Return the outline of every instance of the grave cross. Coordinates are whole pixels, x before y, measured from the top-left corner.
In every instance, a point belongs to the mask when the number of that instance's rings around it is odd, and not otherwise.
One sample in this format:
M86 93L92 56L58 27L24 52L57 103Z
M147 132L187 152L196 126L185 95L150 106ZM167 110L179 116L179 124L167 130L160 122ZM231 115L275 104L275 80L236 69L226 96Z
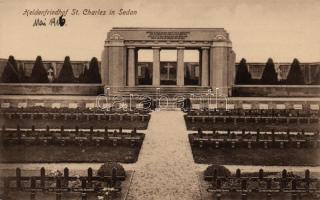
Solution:
M167 80L170 80L170 69L175 67L173 67L173 66L168 63L166 63L168 64L163 67L167 69Z

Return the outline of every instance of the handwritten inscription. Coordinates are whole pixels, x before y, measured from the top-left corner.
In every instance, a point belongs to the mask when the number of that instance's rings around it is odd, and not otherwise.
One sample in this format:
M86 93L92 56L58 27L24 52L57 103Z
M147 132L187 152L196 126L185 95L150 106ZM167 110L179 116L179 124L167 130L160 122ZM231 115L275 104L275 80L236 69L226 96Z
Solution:
M151 39L158 40L183 40L187 38L189 36L190 32L167 32L158 31L154 32L147 32L147 37Z
M54 17L49 20L49 23L48 23L47 23L47 19L45 18L43 19L37 18L34 20L33 27L40 26L47 26L47 24L48 24L51 26L56 26L60 27L64 26L66 22L65 18L62 15L58 18L56 18Z

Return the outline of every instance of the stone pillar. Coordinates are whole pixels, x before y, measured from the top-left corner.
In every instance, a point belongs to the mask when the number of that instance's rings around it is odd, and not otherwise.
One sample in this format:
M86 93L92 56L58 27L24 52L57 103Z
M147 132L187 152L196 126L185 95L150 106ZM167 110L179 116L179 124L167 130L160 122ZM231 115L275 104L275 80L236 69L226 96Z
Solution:
M184 47L177 47L177 86L183 86L184 84Z
M231 45L231 43L226 41L217 41L219 42L214 42L210 50L210 86L214 89L219 88L218 90L220 95L228 96L228 53L230 49Z
M153 47L153 72L152 83L153 81L152 85L155 86L159 86L160 84L160 47Z
M135 47L128 47L128 68L127 72L128 82L128 86L134 86L135 84L135 55L136 57L135 52Z
M208 56L209 47L202 47L201 52L201 86L208 86L209 78L209 54Z
M235 65L236 55L234 51L230 48L229 47L228 60L228 85L229 91L228 93L230 97L232 94L232 86L234 85L235 77L235 72L236 70Z
M101 83L105 85L108 85L109 77L108 79L109 73L108 54L108 48L109 47L105 46L101 56Z
M125 46L123 45L123 41L117 41L113 42L113 41L108 44L108 65L109 63L108 71L109 69L108 78L108 86L109 86L111 90L118 90L120 86L121 87L125 86L126 84L126 71L127 67L126 63L127 59L127 55Z

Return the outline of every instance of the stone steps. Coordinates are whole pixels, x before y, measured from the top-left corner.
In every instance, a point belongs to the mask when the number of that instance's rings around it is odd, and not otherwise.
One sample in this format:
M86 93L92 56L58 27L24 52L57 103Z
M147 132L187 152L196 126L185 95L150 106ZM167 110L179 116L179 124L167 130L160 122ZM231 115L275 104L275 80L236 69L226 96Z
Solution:
M190 86L178 87L170 87L166 86L154 87L138 86L136 87L127 87L119 88L118 90L114 91L111 92L112 95L116 95L125 96L142 94L146 96L150 96L152 97L161 95L169 97L181 96L190 97L191 94L206 94L209 92L207 91L211 89L210 87Z

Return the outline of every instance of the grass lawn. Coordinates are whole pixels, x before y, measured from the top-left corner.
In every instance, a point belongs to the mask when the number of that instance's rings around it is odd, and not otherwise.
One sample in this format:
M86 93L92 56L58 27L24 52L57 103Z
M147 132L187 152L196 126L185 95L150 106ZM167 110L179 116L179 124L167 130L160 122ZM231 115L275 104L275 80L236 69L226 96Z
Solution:
M248 123L240 122L235 125L233 122L225 123L220 121L215 123L211 122L205 122L197 121L193 122L185 120L187 128L187 130L198 130L199 127L203 130L214 130L212 129L221 130L228 130L226 129L235 130L240 130L245 129L251 131L255 131L260 128L260 131L271 131L272 129L281 131L287 131L285 130L289 129L292 131L300 131L303 129L306 131L314 131L319 130L320 124L318 123L307 124L305 123L298 124L296 123L291 123L287 124L283 123L279 124L273 123L256 123L246 122Z
M203 148L192 146L192 152L194 160L197 163L205 164L226 165L260 165L269 166L273 165L278 166L311 166L320 165L320 153L318 149L303 148L299 149L291 148L286 148L282 149L278 148L272 148L267 149L257 148L250 149L242 148L235 149L227 148L223 148L217 149L209 147Z
M73 145L65 146L47 145L49 146L39 145L33 145L29 146L23 145L11 145L13 146L0 147L0 162L3 163L52 163L71 162L75 162L79 163L84 162L98 162L115 161L123 163L133 163L137 161L141 146L139 145L133 147L125 146L81 146L77 146Z
M122 120L124 121L116 120L110 120L112 121L104 120L70 120L72 119L64 120L54 120L36 119L30 120L32 119L26 119L22 120L16 119L8 119L1 117L0 118L1 126L4 125L8 128L16 128L18 124L21 128L31 128L32 125L35 125L35 128L46 128L47 124L50 128L59 128L63 125L65 129L71 128L75 128L76 125L80 128L89 128L92 126L96 129L102 129L106 127L106 126L111 129L117 129L121 127L124 129L131 129L136 128L142 130L143 130L147 129L148 123L149 122L146 118L145 121L137 120L132 121L128 120Z

